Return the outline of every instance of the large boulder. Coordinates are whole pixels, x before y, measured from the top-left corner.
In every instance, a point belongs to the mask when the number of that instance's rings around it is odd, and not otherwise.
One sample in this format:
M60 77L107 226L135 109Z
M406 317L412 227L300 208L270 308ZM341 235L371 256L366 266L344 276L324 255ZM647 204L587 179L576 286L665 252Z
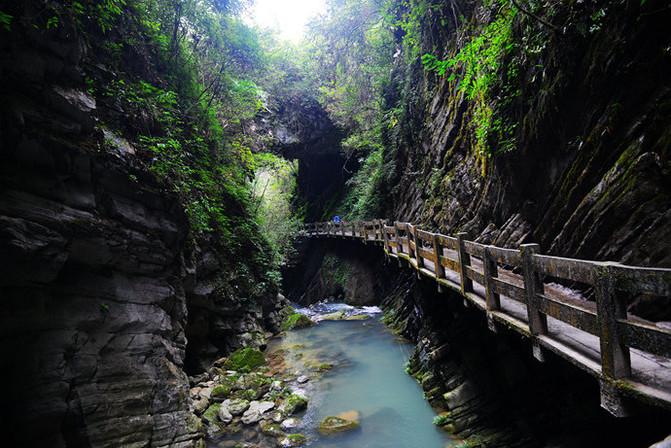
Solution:
M281 327L281 331L284 331L296 329L305 328L315 325L315 323L310 318L303 314L299 313L294 313L296 314L290 315L285 318Z
M329 435L352 431L360 428L359 422L344 419L339 417L331 416L325 419L320 423L319 428L319 432L324 435Z

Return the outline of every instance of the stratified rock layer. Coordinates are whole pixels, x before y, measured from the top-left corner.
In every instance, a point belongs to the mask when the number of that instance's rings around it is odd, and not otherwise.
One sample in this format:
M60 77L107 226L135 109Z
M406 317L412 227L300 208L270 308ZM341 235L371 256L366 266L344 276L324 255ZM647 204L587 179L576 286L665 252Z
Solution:
M190 354L194 372L207 368L209 362L238 347L265 343L264 331L278 328L277 296L267 297L245 304L214 297L212 284L222 266L214 249L194 243L184 245L189 226L177 198L165 192L133 159L133 147L96 127L97 103L86 90L82 67L88 45L65 19L57 28L42 32L16 23L12 42L0 41L0 92L7 101L0 102L1 155L0 182L0 390L5 404L1 414L3 442L18 446L201 446L204 434L202 422L192 411L205 412L206 400L191 405L184 359Z

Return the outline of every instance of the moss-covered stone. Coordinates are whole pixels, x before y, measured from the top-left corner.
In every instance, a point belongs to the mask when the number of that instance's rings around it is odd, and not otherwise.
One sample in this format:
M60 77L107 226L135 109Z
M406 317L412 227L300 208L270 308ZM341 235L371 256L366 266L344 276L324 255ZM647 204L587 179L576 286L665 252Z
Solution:
M302 446L307 444L307 438L301 434L291 434L291 435L278 439L277 446L285 448L297 447Z
M275 437L281 437L286 434L282 431L280 424L274 423L267 421L262 421L259 423L262 433L267 435Z
M292 394L283 400L278 407L278 412L285 416L289 416L299 411L306 409L309 401L308 399L296 394Z
M240 389L242 390L237 390L232 393L232 398L250 401L254 400L259 397L256 395L258 395L257 391L256 391L252 389Z
M300 313L295 313L295 314L288 316L285 318L281 327L281 331L285 331L295 329L305 328L314 325L315 323L305 315Z
M319 428L319 432L324 435L339 434L337 433L348 432L360 428L359 422L347 420L339 417L331 416L325 419L320 423Z
M209 398L213 401L222 401L229 397L232 388L228 385L220 385L215 387L212 391Z
M321 363L317 368L317 369L319 372L323 372L331 370L333 367L331 364L327 363Z
M233 370L240 371L244 369L245 367L252 370L265 364L266 360L264 355L261 351L251 348L241 348L232 353L223 364L223 368L227 370Z
M296 313L293 307L292 306L288 306L279 311L279 315L284 318L295 314Z
M203 415L203 419L209 424L213 424L219 421L219 417L218 416L221 405L220 403L215 403L208 407L208 408Z

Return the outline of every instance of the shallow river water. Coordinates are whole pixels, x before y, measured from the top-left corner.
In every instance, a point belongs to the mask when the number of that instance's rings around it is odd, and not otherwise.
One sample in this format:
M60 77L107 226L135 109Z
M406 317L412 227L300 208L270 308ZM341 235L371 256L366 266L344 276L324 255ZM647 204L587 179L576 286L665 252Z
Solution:
M306 364L332 363L333 368L321 377L313 379L301 386L303 392L310 400L308 408L300 417L303 421L297 429L309 439L309 445L314 447L391 448L440 448L452 446L450 438L432 425L436 414L424 399L420 385L405 372L405 365L411 353L412 347L409 343L401 341L378 320L382 316L376 308L367 308L365 312L374 314L371 319L364 321L321 321L318 326L289 332L284 339L272 341L268 351L285 353L284 360L287 369L299 374L308 370ZM329 416L338 416L359 421L360 429L350 433L330 437L320 435L317 430L319 422ZM327 304L316 310L317 313L326 313L347 308L348 313L357 312L342 304ZM312 315L318 320L314 309L300 309L296 311Z

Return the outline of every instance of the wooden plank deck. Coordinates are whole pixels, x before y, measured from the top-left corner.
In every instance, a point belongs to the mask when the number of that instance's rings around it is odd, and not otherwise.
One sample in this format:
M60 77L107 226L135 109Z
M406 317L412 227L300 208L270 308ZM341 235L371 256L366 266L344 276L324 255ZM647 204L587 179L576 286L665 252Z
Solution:
M671 269L636 268L617 264L568 259L539 255L537 245L528 245L518 250L497 248L467 241L463 234L455 238L417 229L411 224L397 222L390 226L384 221L376 220L371 222L347 223L319 223L306 225L306 235L314 237L352 238L383 246L388 257L402 260L421 274L436 281L440 288L449 288L463 296L465 305L476 307L484 312L490 329L497 332L505 328L515 331L530 339L534 356L542 362L545 350L550 351L600 380L603 407L618 416L628 415L627 399L631 398L671 410L671 331L626 313L618 298L618 290L671 295ZM593 285L597 293L597 303L584 299L579 292L553 282L544 282L543 277L549 276Z

